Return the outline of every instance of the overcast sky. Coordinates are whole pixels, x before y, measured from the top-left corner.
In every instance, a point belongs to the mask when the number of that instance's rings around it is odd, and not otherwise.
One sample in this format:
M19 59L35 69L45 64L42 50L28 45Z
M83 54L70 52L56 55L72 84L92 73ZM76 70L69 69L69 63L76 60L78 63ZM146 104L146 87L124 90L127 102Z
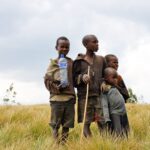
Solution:
M51 58L57 57L57 53L55 50L55 42L58 37L63 35L69 38L71 45L69 56L74 59L78 53L85 53L85 48L83 47L81 42L84 35L89 34L95 34L99 40L99 51L96 53L104 56L105 54L112 53L118 56L119 60L119 72L123 77L128 88L132 88L134 93L137 95L141 102L150 103L150 85L149 81L150 73L150 67L147 67L150 62L150 0L78 0L0 0L0 101L4 97L6 89L8 88L11 83L14 83L14 87L17 93L16 101L20 102L21 104L25 104L48 103L49 95L48 91L45 88L43 82L43 77L48 66L50 57Z

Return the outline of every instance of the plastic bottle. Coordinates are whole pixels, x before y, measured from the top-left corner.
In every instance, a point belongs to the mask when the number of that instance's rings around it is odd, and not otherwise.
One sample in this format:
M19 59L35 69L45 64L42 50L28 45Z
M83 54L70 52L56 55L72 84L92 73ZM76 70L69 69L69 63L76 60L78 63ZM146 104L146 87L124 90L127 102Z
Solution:
M60 79L61 87L66 87L68 84L68 71L67 66L68 68L67 60L64 56L64 54L61 54L59 59L58 62L59 67L60 71Z

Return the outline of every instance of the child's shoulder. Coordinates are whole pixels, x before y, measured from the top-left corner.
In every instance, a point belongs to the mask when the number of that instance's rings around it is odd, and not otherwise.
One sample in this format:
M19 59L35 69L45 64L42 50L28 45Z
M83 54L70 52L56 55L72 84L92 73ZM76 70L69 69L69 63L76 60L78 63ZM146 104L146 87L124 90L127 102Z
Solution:
M58 59L56 58L53 59L52 57L49 62L50 65L53 66L58 65Z
M99 59L103 59L104 61L104 57L101 55L95 55L95 57Z
M95 55L95 62L97 62L99 64L106 64L105 61L104 57L100 55Z
M81 62L81 61L85 61L84 58L85 58L85 54L80 53L78 54L77 55L77 56L74 61L74 64L78 63L77 64Z
M122 76L119 74L118 74L117 78L118 82L123 80Z
M78 54L77 55L77 56L75 60L80 60L84 59L85 55L85 54L80 53Z
M111 94L116 95L120 94L119 90L115 87L113 86L112 86L111 87L108 92L109 95L113 95Z
M67 59L68 60L72 62L73 62L73 59L69 57L66 57Z

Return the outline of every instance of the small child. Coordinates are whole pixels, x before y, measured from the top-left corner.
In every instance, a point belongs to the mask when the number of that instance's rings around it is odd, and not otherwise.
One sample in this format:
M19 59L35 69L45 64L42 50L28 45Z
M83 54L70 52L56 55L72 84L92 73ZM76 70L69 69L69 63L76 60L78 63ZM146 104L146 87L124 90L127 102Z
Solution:
M56 49L58 52L58 58L54 59L52 59L45 75L44 81L46 87L50 93L50 98L51 114L50 125L52 128L53 133L53 137L56 139L57 143L62 142L60 143L65 143L67 139L69 131L69 128L73 128L74 126L74 118L75 112L74 108L75 100L75 93L73 85L72 74L72 66L73 62L72 59L68 58L66 55L68 54L70 46L70 44L69 40L65 37L59 37L56 42ZM58 61L62 53L65 57L67 59L68 65L68 75L69 85L66 87L61 87L60 81L60 77L59 70ZM60 139L59 137L58 130L62 124L62 135Z
M104 79L108 89L107 91L103 92L102 97L102 102L103 112L104 118L106 123L109 123L109 127L111 130L113 134L114 132L117 136L121 136L125 135L128 136L129 126L127 114L125 106L125 102L123 97L115 86L117 81L117 71L114 69L110 67L109 67L105 69L104 74Z
M116 86L117 88L124 98L125 102L127 102L127 100L129 97L128 91L121 75L118 74L117 78L117 82ZM105 56L106 64L107 62L107 67L111 67L115 69L117 72L118 68L118 59L115 55L111 54L109 54Z
M101 120L102 110L100 103L100 86L101 80L103 76L103 72L106 65L105 66L105 61L103 57L95 54L98 50L98 40L96 36L94 35L87 35L85 36L84 36L82 41L83 45L86 49L86 53L84 54L78 54L77 58L74 62L73 67L73 75L74 85L77 89L78 103L78 121L79 123L83 121L84 111L85 102L87 89L87 85L89 82L89 91L87 109L86 117L84 125L84 136L89 138L92 134L90 128L91 123L96 120L98 127L98 129L101 130L102 126ZM89 75L87 74L88 70L88 66L90 66L90 71Z

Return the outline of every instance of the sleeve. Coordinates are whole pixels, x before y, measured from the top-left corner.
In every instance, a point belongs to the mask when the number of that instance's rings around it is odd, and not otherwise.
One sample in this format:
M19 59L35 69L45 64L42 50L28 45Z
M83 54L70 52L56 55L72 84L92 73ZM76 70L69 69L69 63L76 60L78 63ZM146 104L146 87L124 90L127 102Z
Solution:
M103 64L102 75L103 79L104 77L104 71L106 68L107 66L106 61L103 57Z
M85 83L83 81L82 79L83 75L81 72L81 65L80 61L74 61L73 66L73 70L72 68L73 72L73 83L76 88L78 86Z
M50 91L53 84L53 83L50 77L46 74L45 73L44 79L44 83L47 90Z
M106 94L101 94L101 101L102 107L103 115L105 122L106 124L106 122L110 122L111 120L110 119L109 108L107 96Z
M52 79L51 78L53 77L50 76L49 71L51 69L51 65L50 63L45 74L44 79L44 83L47 90L50 91L50 87L52 83Z
M59 83L56 81L55 81L53 76L55 76L53 74L55 70L54 69L52 66L51 62L48 67L47 72L45 74L44 79L44 83L47 90L53 93L54 93L58 94L59 92L59 88L58 87Z
M122 77L119 75L118 80L118 87L117 87L119 91L122 95L125 100L125 103L129 97L128 91Z

